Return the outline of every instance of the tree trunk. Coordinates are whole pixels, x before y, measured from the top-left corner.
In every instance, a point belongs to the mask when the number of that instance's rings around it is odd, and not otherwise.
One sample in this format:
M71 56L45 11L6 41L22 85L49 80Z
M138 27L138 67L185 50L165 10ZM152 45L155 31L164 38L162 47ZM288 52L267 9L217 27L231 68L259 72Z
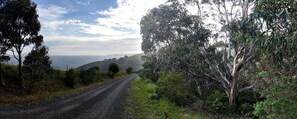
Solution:
M18 84L20 89L23 89L23 85L22 76L22 65L21 67L22 63L22 58L20 53L18 53L18 58L19 56L18 63L19 63L18 66L18 74L19 72L18 79Z
M5 86L4 79L3 79L2 66L2 62L0 62L0 82L1 82L0 86L3 87Z
M231 88L227 91L229 91L228 94L229 101L229 105L234 105L236 102L236 100L239 94L238 77L239 79L238 74L239 73L235 73L235 75L233 76L231 81L230 84L229 88Z
M156 83L158 79L158 72L155 68L152 73L152 75L151 79L153 83Z

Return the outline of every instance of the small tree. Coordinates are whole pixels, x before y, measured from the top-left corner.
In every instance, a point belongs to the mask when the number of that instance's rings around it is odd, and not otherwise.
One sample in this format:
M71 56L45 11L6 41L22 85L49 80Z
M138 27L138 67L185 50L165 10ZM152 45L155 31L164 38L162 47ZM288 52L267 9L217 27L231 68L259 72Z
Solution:
M86 84L93 83L96 79L100 78L98 77L99 75L99 67L93 67L91 68L86 70L82 70L80 73L81 81L81 83Z
M133 68L132 67L128 67L126 70L127 75L128 74L131 74L133 70Z
M39 20L38 22L38 17L36 9L37 5L29 0L9 0L11 1L6 1L5 4L1 4L0 16L1 14L0 20L2 37L8 42L4 43L4 45L5 45L12 48L13 53L14 57L18 60L18 70L19 74L18 79L18 84L20 88L23 88L22 77L22 53L25 47L34 44L38 46L43 42L43 37L39 34L40 28L41 26Z
M108 72L112 78L113 78L115 74L119 72L119 68L117 64L113 63L111 63L108 68Z
M29 88L32 89L34 85L34 83L38 80L39 80L43 79L45 74L51 69L51 66L50 66L52 62L50 59L50 57L48 55L48 51L47 47L43 46L39 46L41 47L37 47L33 50L26 56L24 61L23 64L23 70L27 79L30 80L30 84Z
M78 79L78 75L76 71L74 69L70 69L65 72L65 76L63 80L64 81L64 85L65 85L71 88L74 88L77 83Z

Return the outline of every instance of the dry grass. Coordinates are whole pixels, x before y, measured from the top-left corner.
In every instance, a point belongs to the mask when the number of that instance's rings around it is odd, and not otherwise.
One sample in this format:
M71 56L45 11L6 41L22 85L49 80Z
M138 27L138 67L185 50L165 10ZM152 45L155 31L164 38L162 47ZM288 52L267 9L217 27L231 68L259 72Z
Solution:
M47 101L63 97L70 95L76 92L83 91L90 88L115 80L118 80L127 75L123 73L118 75L115 78L111 79L106 78L86 86L82 86L76 87L72 89L71 88L59 89L56 91L51 92L47 91L41 91L41 92L30 95L26 95L20 96L16 94L7 92L5 91L0 91L0 106L8 106L17 105L32 104L44 101Z

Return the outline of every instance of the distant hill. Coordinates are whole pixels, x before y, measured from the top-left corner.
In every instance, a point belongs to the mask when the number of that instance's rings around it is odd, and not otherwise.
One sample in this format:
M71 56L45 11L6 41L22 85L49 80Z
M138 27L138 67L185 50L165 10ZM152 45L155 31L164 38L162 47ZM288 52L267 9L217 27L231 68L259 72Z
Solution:
M105 59L114 58L119 58L125 56L123 55L131 56L131 54L113 54L111 55L51 55L50 58L52 61L52 66L54 69L65 70L72 68L76 68L80 66L91 62L100 61ZM12 56L10 56L10 61L5 64L14 65L18 65L18 63L16 59ZM23 58L24 60L24 57Z
M79 70L83 69L85 70L96 66L99 67L100 71L107 72L109 64L114 63L118 64L121 71L125 71L127 67L132 67L134 71L137 70L138 70L142 67L143 61L141 60L141 56L143 56L143 54L135 54L137 55L128 56L130 57L126 56L118 58L106 59L102 61L98 61L90 63L80 66L77 68L75 69Z

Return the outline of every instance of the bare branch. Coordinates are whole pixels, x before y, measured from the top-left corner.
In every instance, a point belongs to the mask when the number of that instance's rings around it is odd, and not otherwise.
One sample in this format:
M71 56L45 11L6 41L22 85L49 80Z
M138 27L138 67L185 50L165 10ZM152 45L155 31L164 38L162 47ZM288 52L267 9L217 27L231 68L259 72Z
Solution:
M238 91L241 92L254 88L252 87L255 87L256 83L255 83L251 85L243 88Z
M15 54L13 49L10 51L12 51L14 58L18 60L19 62L19 58L17 58Z

